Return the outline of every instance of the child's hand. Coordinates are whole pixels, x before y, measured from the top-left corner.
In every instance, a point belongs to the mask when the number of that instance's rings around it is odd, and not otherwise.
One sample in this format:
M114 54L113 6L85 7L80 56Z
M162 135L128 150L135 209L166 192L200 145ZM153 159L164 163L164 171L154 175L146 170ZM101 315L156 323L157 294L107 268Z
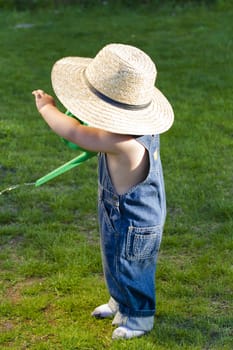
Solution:
M31 93L35 96L35 101L38 111L40 112L43 107L47 105L50 105L55 106L55 102L52 96L51 96L47 94L42 90L38 89L39 90L35 90Z

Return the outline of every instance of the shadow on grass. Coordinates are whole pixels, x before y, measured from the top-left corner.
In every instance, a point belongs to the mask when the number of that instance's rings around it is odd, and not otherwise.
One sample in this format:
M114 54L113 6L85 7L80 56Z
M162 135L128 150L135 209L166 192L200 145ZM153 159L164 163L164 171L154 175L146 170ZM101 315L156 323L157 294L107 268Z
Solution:
M156 317L154 330L147 336L147 340L153 342L154 344L163 346L167 349L177 349L181 348L196 349L231 349L233 344L231 339L232 333L231 325L233 320L227 315L223 316L210 317L207 314L205 318L203 315L186 317L184 316L171 316L167 314L160 314Z

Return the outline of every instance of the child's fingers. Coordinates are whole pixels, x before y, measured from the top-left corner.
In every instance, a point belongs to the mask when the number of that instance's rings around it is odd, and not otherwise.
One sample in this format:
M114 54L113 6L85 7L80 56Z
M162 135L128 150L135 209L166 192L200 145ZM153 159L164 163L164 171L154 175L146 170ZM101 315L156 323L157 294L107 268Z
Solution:
M45 94L43 90L37 89L39 90L34 90L32 93L36 98L40 98Z

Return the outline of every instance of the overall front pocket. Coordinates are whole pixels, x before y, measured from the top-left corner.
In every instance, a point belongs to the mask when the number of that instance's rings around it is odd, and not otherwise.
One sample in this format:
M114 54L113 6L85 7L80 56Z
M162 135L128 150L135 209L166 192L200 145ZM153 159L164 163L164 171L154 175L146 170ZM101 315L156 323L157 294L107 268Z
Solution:
M148 259L154 257L157 253L159 249L161 239L162 231L160 226L144 227L134 227L130 226L128 230L127 236L126 249L126 256L128 260L135 260Z

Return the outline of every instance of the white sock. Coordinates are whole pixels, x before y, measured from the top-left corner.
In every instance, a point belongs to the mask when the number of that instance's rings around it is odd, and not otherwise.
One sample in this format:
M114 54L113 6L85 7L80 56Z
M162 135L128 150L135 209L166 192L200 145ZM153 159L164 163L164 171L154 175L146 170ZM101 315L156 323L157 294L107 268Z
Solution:
M102 305L98 307L93 311L91 315L97 318L104 318L113 317L115 314L115 312L110 308L108 304L103 304L105 305Z
M133 330L129 328L122 326L121 326L114 330L114 331L112 335L112 339L130 339L135 337L139 337L145 334L146 333L145 331Z

